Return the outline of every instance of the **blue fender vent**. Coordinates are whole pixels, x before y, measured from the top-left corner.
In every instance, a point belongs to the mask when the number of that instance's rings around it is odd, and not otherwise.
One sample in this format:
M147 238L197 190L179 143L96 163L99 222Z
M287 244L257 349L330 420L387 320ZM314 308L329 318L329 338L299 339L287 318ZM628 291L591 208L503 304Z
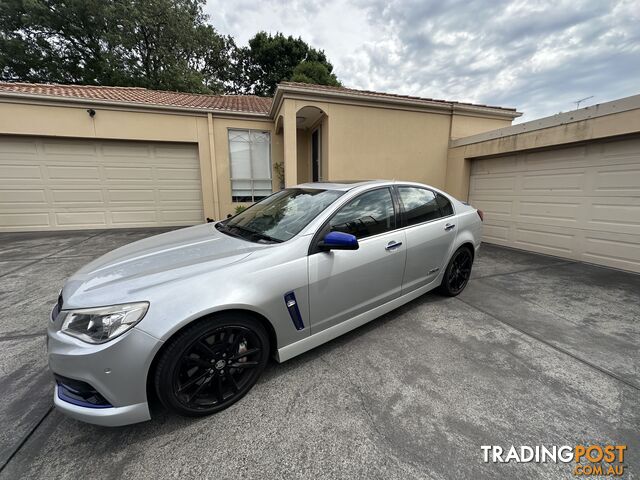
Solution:
M79 406L90 408L112 408L113 406L98 392L90 385L85 382L64 377L55 374L55 378L58 388L58 398L66 402Z
M284 297L285 304L294 325L297 330L301 330L305 328L299 309L295 295L296 294L292 291L285 294Z

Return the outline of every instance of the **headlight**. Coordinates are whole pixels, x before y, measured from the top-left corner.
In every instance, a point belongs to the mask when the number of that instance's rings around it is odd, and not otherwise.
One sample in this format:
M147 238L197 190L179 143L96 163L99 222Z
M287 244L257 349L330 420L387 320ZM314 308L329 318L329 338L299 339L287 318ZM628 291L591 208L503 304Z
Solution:
M106 342L120 335L130 329L143 318L147 311L149 306L148 302L135 303L103 307L73 310L61 313L65 315L61 331L66 334L92 344L98 344Z

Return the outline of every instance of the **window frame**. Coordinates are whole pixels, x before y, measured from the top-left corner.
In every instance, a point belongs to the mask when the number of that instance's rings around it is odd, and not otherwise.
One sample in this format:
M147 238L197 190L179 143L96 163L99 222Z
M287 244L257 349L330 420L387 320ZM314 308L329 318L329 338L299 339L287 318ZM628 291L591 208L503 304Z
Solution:
M269 180L271 184L271 194L275 193L273 187L273 175L272 152L272 133L270 130L246 128L227 127L227 143L229 168L230 190L232 203L257 203L254 187L254 181L265 181ZM247 132L250 139L253 132L268 134L269 139L268 146L268 166L270 177L269 179L264 178L234 178L232 171L232 163L231 140L230 136L231 132ZM238 181L246 181L250 182L251 188L251 200L249 201L234 200L233 187L233 180ZM249 150L249 168L251 177L253 177L252 152L251 147ZM269 195L266 196L259 199L261 200L268 197ZM251 145L250 140L248 144Z
M394 185L393 188L395 191L397 196L397 200L400 206L400 215L402 227L400 228L411 228L430 223L454 216L456 213L453 203L447 196L433 189L421 186L411 185L404 185ZM408 223L407 216L407 212L401 198L400 192L399 188L414 188L428 191L432 193L437 204L437 195L442 195L451 205L453 213L449 215L443 215L443 210L438 203L438 210L440 214L440 217L433 219L410 225Z
M329 232L328 228L332 219L339 213L341 209L351 202L363 195L374 191L386 189L390 194L394 211L393 218L394 226L391 230L366 237L362 239L358 239L359 243L365 242L371 239L402 229L400 215L400 206L398 197L392 185L383 185L360 192L356 195L346 200L333 211L317 230L312 239L309 247L308 256L317 253L327 252L325 250L321 250L318 246L319 241Z

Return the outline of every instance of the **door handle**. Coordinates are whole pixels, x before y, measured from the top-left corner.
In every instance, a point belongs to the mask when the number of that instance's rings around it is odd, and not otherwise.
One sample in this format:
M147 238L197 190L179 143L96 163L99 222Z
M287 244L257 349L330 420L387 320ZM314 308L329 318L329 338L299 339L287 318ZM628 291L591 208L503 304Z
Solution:
M447 223L444 228L445 231L448 231L454 228L455 228L455 224L453 224Z
M389 251L399 247L402 245L402 242L398 242L392 241L388 243L388 244L385 248L385 250Z

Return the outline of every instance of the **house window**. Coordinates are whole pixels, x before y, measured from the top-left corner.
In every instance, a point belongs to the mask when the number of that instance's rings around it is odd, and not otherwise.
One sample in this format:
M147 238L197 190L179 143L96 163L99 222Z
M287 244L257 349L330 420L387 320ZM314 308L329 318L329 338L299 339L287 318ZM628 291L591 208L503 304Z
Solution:
M272 193L270 134L268 131L230 129L228 133L231 170L232 202L254 202L264 198Z

